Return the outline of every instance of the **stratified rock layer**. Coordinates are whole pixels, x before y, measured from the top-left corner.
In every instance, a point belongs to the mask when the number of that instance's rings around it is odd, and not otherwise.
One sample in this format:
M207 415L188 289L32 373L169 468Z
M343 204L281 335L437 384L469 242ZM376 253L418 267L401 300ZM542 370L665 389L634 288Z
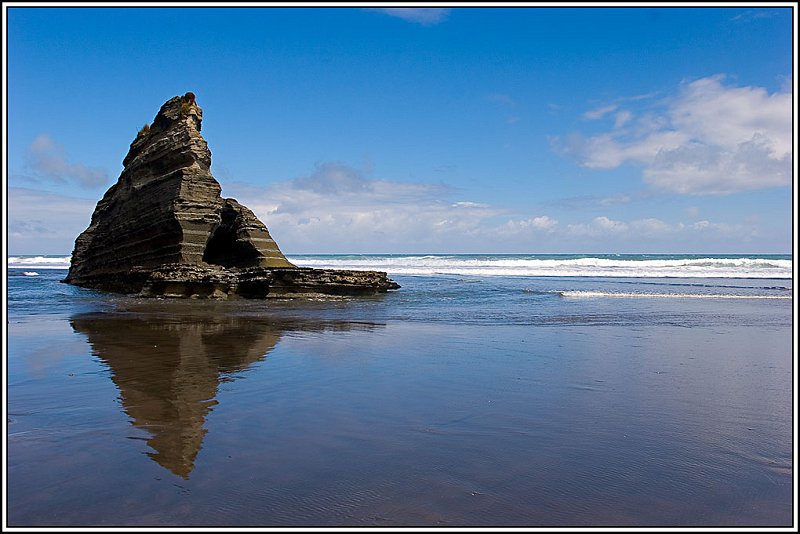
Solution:
M76 285L118 292L157 296L224 298L235 295L253 298L318 294L357 295L377 293L400 287L383 273L372 271L342 271L297 268L285 258L266 227L250 210L233 199L222 199L220 186L210 171L211 153L201 134L202 112L191 92L181 97L174 97L163 105L152 123L140 131L123 162L124 169L117 181L97 204L89 226L76 240L69 272L64 281Z

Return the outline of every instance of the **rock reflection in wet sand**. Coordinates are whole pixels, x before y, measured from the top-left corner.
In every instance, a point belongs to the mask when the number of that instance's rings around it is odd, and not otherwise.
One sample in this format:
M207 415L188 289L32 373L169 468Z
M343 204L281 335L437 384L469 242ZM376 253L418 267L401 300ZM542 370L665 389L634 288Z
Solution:
M157 308L151 311L97 313L74 316L70 324L75 331L86 335L95 355L110 368L112 380L119 389L122 406L134 425L150 434L147 444L155 451L147 454L157 463L184 479L188 479L207 430L204 426L206 416L217 403L218 386L267 356L286 331L369 330L382 325L339 321L315 321L232 315L222 312L188 313L171 313L170 309Z

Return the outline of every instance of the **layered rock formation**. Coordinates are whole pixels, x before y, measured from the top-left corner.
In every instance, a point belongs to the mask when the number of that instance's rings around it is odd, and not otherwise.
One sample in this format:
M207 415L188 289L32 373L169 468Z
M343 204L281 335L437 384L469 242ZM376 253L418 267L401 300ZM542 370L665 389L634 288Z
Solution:
M118 180L97 204L89 226L76 240L69 272L64 282L86 287L151 296L226 298L232 296L255 298L317 294L355 295L379 293L400 287L381 272L327 270L298 268L287 260L265 226L250 210L233 199L222 198L220 185L210 172L211 153L201 134L202 112L191 92L181 97L174 97L163 105L152 123L139 132L123 162L124 169Z

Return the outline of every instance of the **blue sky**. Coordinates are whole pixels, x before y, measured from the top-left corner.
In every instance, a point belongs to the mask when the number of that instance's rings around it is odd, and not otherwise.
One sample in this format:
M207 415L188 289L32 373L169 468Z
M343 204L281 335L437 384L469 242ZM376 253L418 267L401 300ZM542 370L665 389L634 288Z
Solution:
M203 134L212 152L212 172L223 186L223 196L232 197L256 211L285 253L786 253L792 252L792 10L788 8L680 8L665 4L660 7L370 8L134 8L7 8L8 254L70 254L76 237L88 224L95 204L118 177L130 142L167 99L192 90L204 111Z

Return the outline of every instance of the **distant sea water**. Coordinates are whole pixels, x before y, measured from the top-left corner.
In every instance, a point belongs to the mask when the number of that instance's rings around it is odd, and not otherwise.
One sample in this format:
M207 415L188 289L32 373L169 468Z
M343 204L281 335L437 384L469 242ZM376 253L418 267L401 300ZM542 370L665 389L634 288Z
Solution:
M297 266L387 271L402 288L376 297L220 302L138 298L84 289L61 283L70 262L67 256L15 256L7 259L8 522L10 526L536 526L761 526L793 525L793 341L794 271L792 255L429 255L290 255Z

